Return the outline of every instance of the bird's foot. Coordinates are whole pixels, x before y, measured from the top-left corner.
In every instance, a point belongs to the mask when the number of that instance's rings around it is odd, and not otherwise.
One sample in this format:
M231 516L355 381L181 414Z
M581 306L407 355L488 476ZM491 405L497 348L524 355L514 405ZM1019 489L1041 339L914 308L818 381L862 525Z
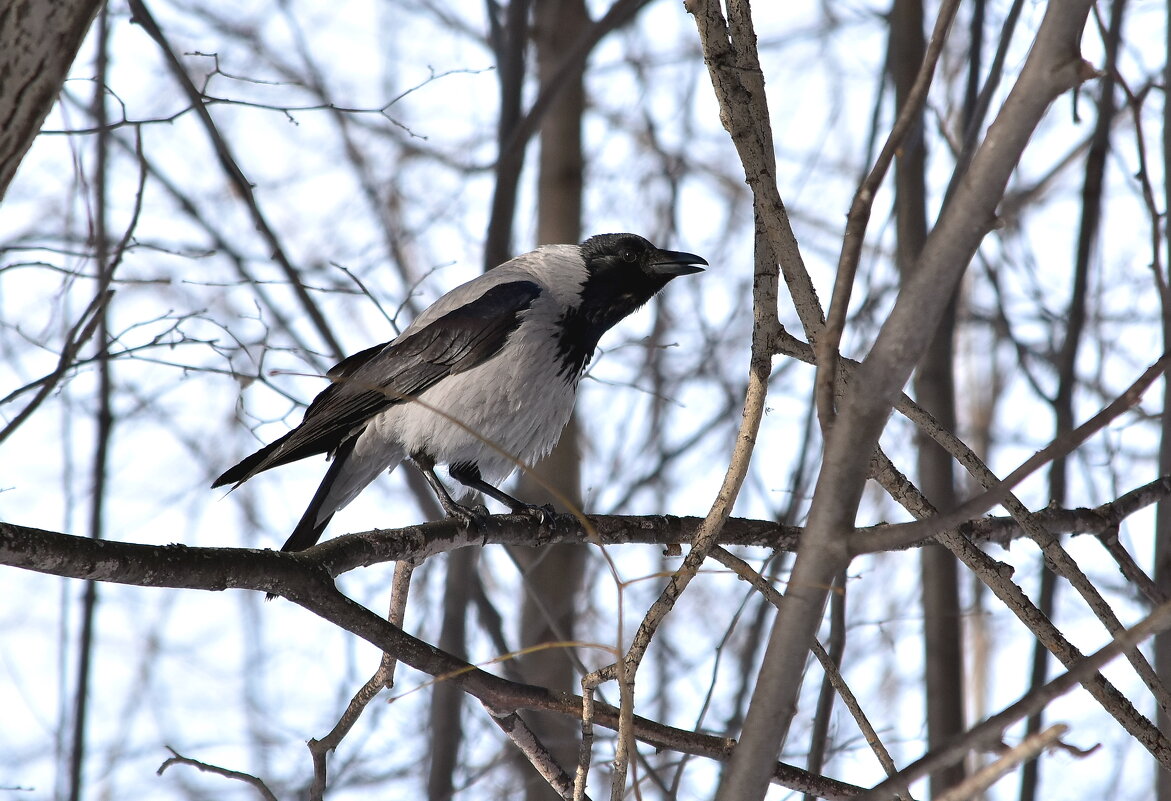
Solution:
M453 501L449 504L443 504L447 515L461 522L468 528L477 529L483 527L490 518L489 510L483 505L479 504L472 506L467 506Z
M538 505L526 504L523 503L511 508L512 514L522 515L527 517L542 525L546 525L552 522L557 514L551 504Z

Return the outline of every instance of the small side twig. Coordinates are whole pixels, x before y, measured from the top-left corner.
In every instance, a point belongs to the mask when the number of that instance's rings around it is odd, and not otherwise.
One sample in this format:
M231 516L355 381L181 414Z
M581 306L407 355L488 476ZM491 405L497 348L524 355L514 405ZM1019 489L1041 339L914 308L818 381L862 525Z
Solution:
M83 344L91 338L96 330L106 308L115 293L106 286L96 293L67 335L56 365L53 372L40 380L40 388L32 399L0 432L1 443L32 415L32 414L53 391L63 377L75 363L76 356ZM9 394L1 403L15 396L15 392Z
M962 782L943 793L936 801L965 801L980 795L995 782L1021 764L1037 757L1044 751L1059 742L1061 737L1069 730L1067 725L1057 724L1026 738L1016 746L1008 750L998 758L975 772Z
M1097 535L1097 539L1116 562L1121 573L1132 586L1141 592L1148 601L1156 605L1164 603L1171 599L1165 591L1153 581L1149 575L1138 565L1120 541L1118 525L1113 525Z
M384 652L378 668L374 673L355 694L335 726L325 737L312 739L307 744L313 761L314 777L308 796L315 801L324 798L328 774L327 755L337 747L360 717L366 707L381 690L391 688L394 683L394 674L399 660L390 652ZM417 564L408 560L398 560L393 577L390 603L387 620L401 630L405 619L405 612L411 577Z
M498 714L485 704L490 717L524 755L551 788L565 799L578 799L575 781L558 765L556 760L540 740L517 713ZM589 797L582 792L581 801L589 801Z
M387 619L398 628L403 628L411 580L414 571L419 563L412 560L400 560L396 562L392 580L391 595ZM394 686L394 677L397 661L392 654L386 653L383 658L379 671L384 673L383 677L384 685L388 690Z
M853 717L858 727L888 776L897 774L897 767L860 705L856 697L843 678L837 664L816 639L810 648L818 660L833 689L837 692L843 704ZM748 564L718 545L711 553L711 557L727 567L763 595L769 603L776 607L784 600L782 594ZM905 798L900 794L896 794L896 798Z
M156 771L156 775L161 775L172 765L181 764L194 767L201 771L244 782L255 788L262 798L266 801L278 801L276 796L261 779L253 775L213 765L183 756L170 746L166 746L172 757L164 761Z

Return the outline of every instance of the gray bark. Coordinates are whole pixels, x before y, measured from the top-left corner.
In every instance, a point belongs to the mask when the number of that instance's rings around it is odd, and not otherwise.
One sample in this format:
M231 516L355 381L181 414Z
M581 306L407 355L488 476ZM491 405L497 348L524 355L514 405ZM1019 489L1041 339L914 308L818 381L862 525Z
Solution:
M98 0L9 0L0 6L0 118L5 122L0 128L0 199L2 199L22 160L51 109L88 30L102 3Z

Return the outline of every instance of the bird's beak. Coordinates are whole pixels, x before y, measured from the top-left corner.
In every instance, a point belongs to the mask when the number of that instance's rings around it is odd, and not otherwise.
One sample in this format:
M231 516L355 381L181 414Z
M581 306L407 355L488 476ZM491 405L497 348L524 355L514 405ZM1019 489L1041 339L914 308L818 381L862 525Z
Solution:
M697 265L708 265L707 261L701 257L690 253L665 250L657 250L650 259L649 270L653 274L669 276L676 276L696 273L703 271L703 267Z

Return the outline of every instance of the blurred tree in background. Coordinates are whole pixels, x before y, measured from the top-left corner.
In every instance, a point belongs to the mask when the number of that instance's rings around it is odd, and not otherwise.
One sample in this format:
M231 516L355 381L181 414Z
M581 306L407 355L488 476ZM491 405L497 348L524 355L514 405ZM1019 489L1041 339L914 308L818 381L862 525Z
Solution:
M1113 2L784 3L515 0L509 3L15 2L0 17L0 322L0 560L1 564L0 785L39 798L513 798L589 794L663 799L852 797L885 781L873 798L1171 798L1171 637L1154 637L1171 600L1171 451L1161 359L1171 327L1166 266L1168 17L1165 5ZM377 482L333 521L331 540L298 560L256 550L283 542L321 475L319 461L263 475L224 500L206 488L227 465L293 426L337 359L390 338L437 295L521 251L607 231L632 231L708 258L709 272L670 290L607 336L582 384L576 419L552 457L518 480L521 496L542 503L547 484L593 522L502 522L469 534L443 522L426 486L409 468ZM1039 450L1031 475L985 495ZM1118 635L1115 663L1083 661ZM295 602L261 602L268 588Z

